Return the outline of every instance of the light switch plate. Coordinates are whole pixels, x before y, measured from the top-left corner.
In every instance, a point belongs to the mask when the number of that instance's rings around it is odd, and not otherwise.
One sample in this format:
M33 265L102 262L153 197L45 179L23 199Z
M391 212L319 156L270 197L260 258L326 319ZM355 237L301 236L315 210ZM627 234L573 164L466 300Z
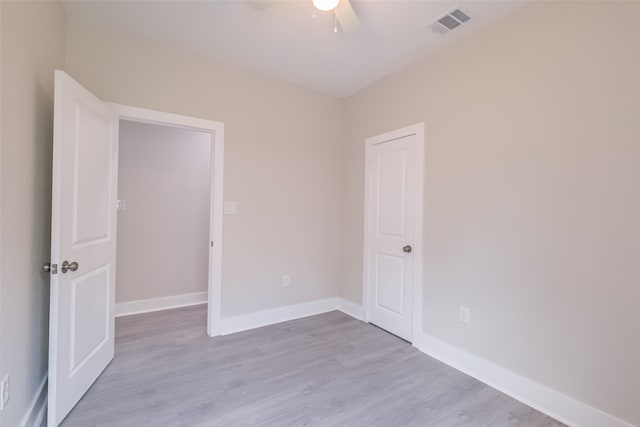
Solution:
M118 199L117 202L117 211L125 211L126 209L126 201L123 199Z
M237 213L237 203L234 201L230 201L228 202L224 202L223 206L224 214L229 215L233 215Z

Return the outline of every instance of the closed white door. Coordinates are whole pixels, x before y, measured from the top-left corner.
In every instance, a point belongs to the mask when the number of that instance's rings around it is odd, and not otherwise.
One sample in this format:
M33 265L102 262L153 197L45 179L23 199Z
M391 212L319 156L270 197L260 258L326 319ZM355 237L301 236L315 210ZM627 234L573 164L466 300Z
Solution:
M118 116L102 102L62 71L56 71L55 76L52 207L51 279L48 404L48 426L57 426L80 399L114 357L114 329L116 229L117 154L118 144Z
M396 132L388 135L389 140L382 136L367 141L366 205L365 210L366 235L365 262L366 315L368 321L408 341L412 341L414 268L414 247L416 240L416 212L417 162L422 160L417 158L416 144L419 139L415 133L398 137Z

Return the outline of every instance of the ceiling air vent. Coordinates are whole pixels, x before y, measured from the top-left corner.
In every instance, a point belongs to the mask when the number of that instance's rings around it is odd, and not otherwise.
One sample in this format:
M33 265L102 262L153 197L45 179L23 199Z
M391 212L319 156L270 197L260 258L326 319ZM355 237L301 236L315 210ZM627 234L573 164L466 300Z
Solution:
M426 25L426 27L431 29L434 32L440 34L445 34L450 31L456 28L465 23L471 19L467 14L456 8L443 16L432 22Z

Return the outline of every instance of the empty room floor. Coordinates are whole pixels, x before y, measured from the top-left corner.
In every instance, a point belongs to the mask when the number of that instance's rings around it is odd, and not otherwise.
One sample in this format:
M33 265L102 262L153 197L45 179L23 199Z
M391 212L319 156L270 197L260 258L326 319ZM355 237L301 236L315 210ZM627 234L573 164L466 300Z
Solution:
M364 426L431 426L435 427L470 426L565 426L551 418L421 353L406 342L376 327L356 320L339 312L333 312L221 337L209 338L206 334L206 306L196 306L116 319L116 355L114 360L63 422L63 427L116 426Z

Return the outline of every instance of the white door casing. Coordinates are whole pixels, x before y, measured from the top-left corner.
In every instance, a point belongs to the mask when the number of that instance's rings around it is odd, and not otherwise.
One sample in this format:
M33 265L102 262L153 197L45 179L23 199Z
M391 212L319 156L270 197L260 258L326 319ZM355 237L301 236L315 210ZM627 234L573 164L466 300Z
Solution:
M57 271L51 271L48 406L48 426L57 426L64 418L114 357L114 314L115 292L116 228L117 163L118 155L118 115L100 100L62 71L55 70L54 138L53 147L51 265L57 265ZM69 263L77 262L78 270L63 272L65 261Z
M125 120L145 123L184 128L209 133L211 137L212 146L211 157L210 232L209 268L207 332L210 337L221 335L222 264L223 195L224 157L224 123L136 107L112 103L107 104L118 113L121 120Z
M421 309L422 219L422 201L424 124L419 124L366 139L365 200L365 238L363 274L363 302L366 320L410 342L414 342L422 321Z

